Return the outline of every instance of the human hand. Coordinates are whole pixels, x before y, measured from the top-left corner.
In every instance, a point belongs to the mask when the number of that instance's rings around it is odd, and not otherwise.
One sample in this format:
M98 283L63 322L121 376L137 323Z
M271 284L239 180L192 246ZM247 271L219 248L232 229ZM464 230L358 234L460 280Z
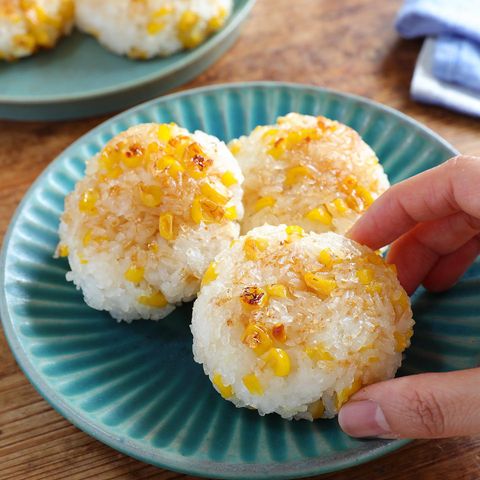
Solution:
M441 165L395 185L382 195L356 224L348 234L352 239L376 249L393 242L386 260L397 265L399 280L410 295L422 283L429 290L440 291L453 286L480 253L480 158L458 156ZM339 423L345 432L354 437L379 436L385 438L435 438L480 433L480 368L448 373L430 373L399 378L364 387L339 412Z

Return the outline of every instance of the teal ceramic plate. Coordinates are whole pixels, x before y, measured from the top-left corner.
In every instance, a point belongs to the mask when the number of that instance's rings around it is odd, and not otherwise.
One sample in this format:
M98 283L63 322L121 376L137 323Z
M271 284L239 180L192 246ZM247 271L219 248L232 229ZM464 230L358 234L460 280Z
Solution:
M406 441L356 440L343 435L336 421L288 422L275 415L261 417L252 411L235 408L216 393L199 366L192 361L190 326L191 305L184 306L159 323L143 321L119 325L106 314L92 310L83 303L81 294L66 280L67 262L52 258L57 240L56 231L65 196L82 176L86 159L95 153L114 135L132 125L142 122L176 122L191 130L200 128L225 140L247 133L258 124L273 122L277 116L292 111L329 116L353 126L376 151L391 179L395 182L435 165L455 154L455 150L433 132L398 112L365 99L313 87L269 83L218 86L190 91L158 99L130 110L101 125L75 143L50 165L28 192L16 213L5 241L1 263L1 315L8 340L20 365L41 394L67 419L94 437L120 451L147 462L174 470L212 477L241 478L286 478L312 475L353 466L393 451ZM421 291L414 298L416 332L401 373L408 374L424 371L442 371L475 366L480 358L480 264L476 263L460 283L448 293L434 295Z
M256 0L234 0L234 11L226 26L219 32L198 48L177 54L168 58L160 58L147 61L136 61L112 54L105 49L93 38L78 32L60 42L56 48L13 63L0 62L0 118L24 120L51 120L80 118L115 111L119 111L172 89L188 81L201 73L231 47Z

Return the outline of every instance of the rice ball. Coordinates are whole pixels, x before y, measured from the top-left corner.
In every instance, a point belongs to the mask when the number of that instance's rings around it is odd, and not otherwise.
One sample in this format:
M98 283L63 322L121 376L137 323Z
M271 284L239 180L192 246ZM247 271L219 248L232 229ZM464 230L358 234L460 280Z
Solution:
M174 124L152 124L135 126L119 134L108 143L102 151L88 162L85 176L66 199L59 230L60 240L56 255L68 257L71 270L67 275L67 280L72 281L82 290L86 303L95 309L108 311L117 320L161 319L173 310L176 304L193 299L199 290L200 280L209 264L218 252L229 245L239 234L238 220L244 215L241 201L243 177L238 165L225 144L214 137L198 131L192 134Z
M413 324L409 298L399 283L394 268L373 251L333 232L307 234L298 226L266 226L254 229L234 243L232 247L220 253L205 274L202 288L194 305L192 325L194 359L201 364L218 392L237 406L255 408L262 415L274 412L287 419L312 419L333 417L350 396L363 386L393 377L402 360L402 352L410 343Z
M137 59L147 59L157 56L169 56L181 50L194 48L201 44L212 34L222 28L232 11L233 0L177 0L173 2L169 0L105 0L101 2L94 0L76 0L76 23L80 29L95 36L103 46L115 53Z
M70 33L73 24L74 10L73 0L0 0L0 60L2 59L10 61L31 55L41 48L53 48L61 36Z
M319 233L330 231L344 234L379 195L389 187L389 182L374 152L354 130L338 122L324 118L291 113L284 117L280 117L275 125L257 127L250 135L231 142L230 147L239 162L245 176L244 197L245 215L242 225L242 232L246 233L252 228L266 224L278 225L282 223L299 225L307 230Z

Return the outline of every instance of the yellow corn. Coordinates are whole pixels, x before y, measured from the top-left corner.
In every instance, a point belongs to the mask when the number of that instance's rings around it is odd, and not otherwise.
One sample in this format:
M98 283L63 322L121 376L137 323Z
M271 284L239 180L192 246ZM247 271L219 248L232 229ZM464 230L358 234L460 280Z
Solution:
M201 223L203 219L202 209L200 199L199 197L196 197L193 201L191 209L191 217L193 221L197 224Z
M374 199L370 191L365 188L365 187L358 185L357 185L355 189L355 190L357 194L362 200L366 208L367 208L373 203Z
M142 267L138 267L137 265L133 265L125 272L124 276L127 281L134 283L138 283L142 281L144 277L144 268Z
M370 269L361 269L356 272L356 275L359 281L362 285L367 285L372 282L372 281L374 277L374 272Z
M161 187L153 185L147 186L142 184L139 186L140 200L143 205L151 208L156 207L161 204L162 196L162 191Z
M258 324L250 323L245 329L242 338L242 342L254 351L254 353L260 356L267 352L273 345L273 342L268 332L265 328Z
M361 380L357 378L353 382L350 386L341 391L336 393L336 407L338 411L343 404L347 402L350 397L359 390L361 389L362 385Z
M254 261L258 259L261 252L263 252L267 249L268 245L268 240L260 238L247 237L244 243L243 248L246 258L250 260Z
M229 187L233 185L238 183L238 181L234 174L232 172L228 171L221 176L221 182L227 187Z
M240 152L241 148L241 144L239 140L235 139L236 140L231 141L228 146L230 150L231 153L235 156Z
M77 255L79 260L81 264L88 264L88 260L82 255L84 254L78 253Z
M336 281L333 279L324 277L316 274L312 272L308 272L304 274L304 280L307 286L313 290L318 294L327 297L336 289L337 285Z
M224 216L227 220L231 220L232 221L237 219L238 218L238 214L235 206L229 206L231 207L226 207L224 212Z
M271 332L273 338L277 341L281 343L285 343L287 339L286 329L285 328L284 324L280 323L273 325Z
M171 139L173 134L173 130L172 125L166 124L160 124L158 128L157 133L157 137L160 141L164 143L168 143L170 139Z
M369 294L373 294L375 293L382 294L383 292L383 286L381 283L373 281L374 282L372 282L366 286L366 289Z
M61 244L58 249L58 253L60 257L67 257L69 254L69 249L67 245Z
M266 290L268 295L274 297L282 298L286 298L288 294L287 289L284 285L280 284L273 284L268 286L267 285Z
M200 186L200 190L205 197L220 205L225 205L229 201L230 197L228 194L228 190L222 185L217 185L217 188L213 187L210 183L202 183Z
M272 156L272 157L279 160L284 153L287 146L285 139L286 138L278 138L273 144L268 151L268 154Z
M303 228L299 226L293 225L291 225L286 227L286 231L287 235L292 236L296 236L303 237L305 232Z
M99 198L99 192L93 189L89 189L82 194L79 203L79 208L81 212L92 215L96 213L97 211L96 207L96 203Z
M88 230L85 234L83 238L82 243L84 247L88 246L91 243L92 239L92 230Z
M155 35L162 31L165 27L166 26L164 22L152 21L148 23L147 28L147 33L150 35Z
M181 163L177 161L175 157L167 155L160 161L159 165L161 169L166 169L171 177L175 179L178 179L179 174L185 171L185 169Z
M278 348L272 348L262 357L266 363L273 371L276 376L284 377L289 375L291 368L291 364L290 359L288 354L285 350Z
M188 10L183 13L178 23L177 28L178 32L178 36L181 42L185 48L193 48L199 45L203 41L205 37L205 33L197 28L196 27L199 21L199 15L192 11Z
M327 225L331 225L332 223L332 217L331 215L324 206L319 206L319 207L312 210L308 212L304 217L311 221L321 223Z
M308 347L305 349L305 353L314 361L332 361L335 359L334 358L323 346L319 345L314 345L316 346Z
M378 363L380 360L381 359L377 356L371 356L373 357L369 357L367 361L369 361L367 362L371 364L375 363Z
M290 186L298 182L301 178L308 177L312 178L312 173L310 169L304 166L297 166L289 169L286 173L285 186Z
M152 252L155 253L159 252L158 251L158 244L154 241L151 242L147 244L147 249Z
M242 379L243 383L249 392L253 395L261 396L264 392L263 388L258 378L255 374L247 374Z
M162 292L158 291L149 295L140 296L138 299L139 303L150 307L161 308L167 306L168 302Z
M330 269L333 264L333 258L331 252L328 248L322 250L319 254L318 260L326 267Z
M257 212L267 207L273 207L276 203L276 199L270 196L265 196L267 197L262 197L256 201L255 205L254 206L254 210Z
M207 25L208 29L210 32L214 32L218 30L224 25L227 14L227 12L225 8L221 7L216 15L209 20Z
M346 200L344 200L340 198L337 198L331 202L329 206L334 208L337 212L341 214L345 213L348 209L348 207L345 201Z
M201 286L204 286L209 284L217 278L218 274L216 270L216 264L215 262L211 262L204 275L201 282Z
M257 308L262 307L267 303L268 299L266 291L261 288L257 286L248 287L244 288L240 298L243 304L249 307L253 308Z
M406 349L410 342L410 338L411 338L413 334L413 330L409 328L409 330L403 333L399 332L394 332L395 346L395 351L398 352L402 352Z
M233 388L231 385L225 385L225 384L222 377L219 373L215 373L213 377L213 383L216 387L220 394L223 398L227 399L233 396L234 393Z
M322 417L325 411L325 407L321 398L309 405L308 410L311 414L314 420Z
M170 213L166 213L159 216L159 232L162 237L167 240L173 240L174 236L173 227L173 215Z

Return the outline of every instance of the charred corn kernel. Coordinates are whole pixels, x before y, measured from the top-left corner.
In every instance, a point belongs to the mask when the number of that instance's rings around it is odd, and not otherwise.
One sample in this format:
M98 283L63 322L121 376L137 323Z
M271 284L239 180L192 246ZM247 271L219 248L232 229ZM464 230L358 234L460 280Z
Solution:
M362 388L362 384L360 379L355 379L351 385L340 392L336 392L336 407L338 411L343 404L347 402L350 397L359 390Z
M139 303L146 306L158 308L162 308L169 304L162 292L158 291L149 295L141 296L137 299Z
M255 211L257 212L265 208L269 207L273 207L276 203L276 199L270 196L265 196L267 197L262 197L257 200L254 206Z
M373 280L374 276L374 272L370 269L359 269L361 270L357 270L356 275L359 281L362 285L368 285Z
M323 401L320 399L316 401L309 405L308 410L311 414L314 420L322 417L325 411L325 407Z
M159 252L158 251L158 244L154 241L151 242L147 244L147 249L152 252L155 253Z
M231 206L226 208L225 207L225 211L224 215L227 220L236 220L238 217L237 211L235 206Z
M221 7L216 15L209 20L207 25L208 29L210 32L214 32L218 30L224 25L227 14L227 12L225 8Z
M59 246L58 253L60 257L68 257L69 253L69 249L67 245L62 245L64 244L60 245Z
M268 150L268 154L272 156L273 158L278 159L283 155L286 149L286 143L285 138L278 138Z
M394 332L395 346L395 351L398 352L402 352L406 349L410 342L410 338L411 338L413 334L413 331L414 330L410 329L404 333L400 332Z
M319 345L314 345L316 346L308 347L305 349L305 353L314 361L332 361L335 359L334 358L323 346Z
M91 243L92 239L92 230L88 230L85 234L83 238L82 243L84 247L88 246Z
M228 202L230 198L228 190L222 185L218 185L215 187L209 183L202 183L200 186L200 190L205 197L220 205L224 205Z
M241 145L240 141L235 139L236 140L231 141L228 146L230 151L234 156L238 154L239 153L241 149Z
M159 232L162 237L167 240L173 240L174 236L173 227L173 215L170 213L166 213L159 216Z
M260 356L267 352L273 345L273 342L268 332L265 328L258 324L250 323L245 329L242 338L243 343L254 351L254 353Z
M267 294L265 290L257 286L253 286L251 287L246 287L244 288L240 297L241 301L247 306L253 308L263 307L267 303L268 299Z
M243 248L246 258L253 261L258 260L260 254L266 250L268 246L268 240L261 238L247 237L244 243Z
M280 284L273 284L266 287L267 294L272 297L285 298L286 298L288 294L287 289L284 285Z
M221 375L217 373L215 373L212 380L215 386L223 398L227 399L233 396L234 393L233 388L231 385L225 385L225 384Z
M357 185L355 189L355 190L357 194L362 200L366 208L367 207L368 207L373 203L374 199L370 191L365 188L365 187L358 185Z
M331 251L327 248L322 250L319 254L318 260L326 267L330 269L333 264L334 259L333 259Z
M227 187L229 187L233 185L238 183L238 181L234 174L232 172L228 171L226 171L221 177L221 182Z
M142 164L144 156L145 150L143 147L137 144L133 144L126 148L122 155L121 160L124 165L129 168L135 168Z
M124 278L130 282L134 283L138 283L142 281L144 277L144 268L142 267L138 267L137 265L133 265L124 273Z
M164 143L168 143L170 139L171 139L173 134L173 130L172 125L166 124L160 124L158 128L157 133L157 137L160 141Z
M316 292L316 293L327 297L336 289L337 285L336 281L333 279L318 275L312 272L308 272L304 274L304 280L307 286Z
M327 225L332 225L332 217L331 215L324 206L320 206L317 208L313 209L306 214L304 217L311 221L321 223Z
M258 378L255 374L247 374L242 378L243 383L249 392L253 395L259 396L263 395L264 391L262 386Z
M344 200L340 198L337 198L331 202L329 207L335 209L338 213L342 214L346 212L348 209L348 207L345 201L346 200Z
M163 22L156 21L152 21L148 23L147 28L147 33L150 35L155 35L162 31L165 27L167 25Z
M139 187L140 198L141 202L144 206L152 208L156 207L161 204L162 198L162 188L158 186L153 185L149 186L141 184Z
M280 323L273 325L272 329L271 334L272 332L272 337L277 341L284 344L287 339L286 330L284 324Z
M289 355L285 350L278 348L272 348L262 357L266 363L273 371L274 375L281 377L288 376L290 372L291 368L291 364Z
M286 173L285 183L284 181L285 186L290 186L300 181L300 179L307 177L312 178L312 173L310 169L304 166L297 166L289 169Z
M81 212L89 214L95 214L97 210L96 207L96 203L99 198L99 192L94 189L89 189L82 194L79 203L79 208Z
M291 225L286 227L286 231L287 235L292 236L296 236L303 237L305 232L303 228L299 226L293 225Z
M209 284L213 281L218 277L218 274L216 270L216 264L215 262L211 262L204 275L201 282L201 286L204 286Z
M369 294L373 294L375 293L382 294L383 292L383 288L382 284L378 282L372 281L371 283L366 286L366 289Z

